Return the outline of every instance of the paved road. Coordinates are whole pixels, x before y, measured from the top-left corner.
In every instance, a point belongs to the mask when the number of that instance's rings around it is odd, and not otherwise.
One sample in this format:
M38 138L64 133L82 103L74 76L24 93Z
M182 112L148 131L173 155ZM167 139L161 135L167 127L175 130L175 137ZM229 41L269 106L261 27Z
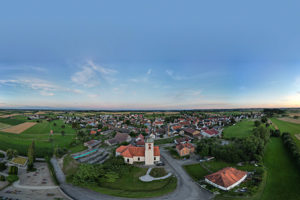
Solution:
M55 189L59 187L57 186L32 186L24 185L20 185L20 181L19 180L15 182L14 181L13 186L16 188L26 189L35 190L44 190Z
M176 176L178 180L177 187L175 191L169 194L160 197L150 198L146 198L143 200L205 200L213 198L213 195L209 192L199 187L189 176L182 167L182 162L174 159L161 147L161 153L162 159L166 162L167 166L171 169ZM56 160L57 159L51 159L51 161L57 174L57 177L61 184L60 187L62 190L72 198L78 200L128 200L128 198L116 197L98 193L90 190L78 187L65 183L65 177L60 168Z

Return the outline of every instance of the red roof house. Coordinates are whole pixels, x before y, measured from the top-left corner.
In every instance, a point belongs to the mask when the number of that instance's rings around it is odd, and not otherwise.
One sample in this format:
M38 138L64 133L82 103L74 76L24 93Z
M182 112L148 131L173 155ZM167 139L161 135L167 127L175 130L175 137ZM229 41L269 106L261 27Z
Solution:
M247 172L239 170L236 169L231 167L227 167L212 174L205 176L205 181L210 184L220 189L225 190L229 190L241 183L243 181L244 181L247 176Z

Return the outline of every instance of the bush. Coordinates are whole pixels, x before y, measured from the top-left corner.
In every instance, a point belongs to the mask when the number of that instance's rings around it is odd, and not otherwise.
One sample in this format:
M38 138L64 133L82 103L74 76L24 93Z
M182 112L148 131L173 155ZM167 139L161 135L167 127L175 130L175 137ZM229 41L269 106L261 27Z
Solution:
M18 173L18 167L14 166L10 166L9 169L9 170L8 174L11 175L17 175Z
M1 175L0 177L0 181L5 181L6 180L5 176Z
M10 175L5 179L9 182L12 183L18 180L19 179L17 175Z
M6 156L2 153L0 153L0 158L4 158Z
M6 163L0 163L0 171L2 171L6 169L8 167L4 164Z
M151 176L154 177L162 177L166 175L167 174L164 168L153 168L150 173Z

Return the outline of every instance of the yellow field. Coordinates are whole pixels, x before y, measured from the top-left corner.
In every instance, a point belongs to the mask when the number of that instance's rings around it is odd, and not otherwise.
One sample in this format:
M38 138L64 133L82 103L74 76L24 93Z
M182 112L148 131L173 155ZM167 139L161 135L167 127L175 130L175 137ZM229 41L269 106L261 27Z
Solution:
M12 133L19 134L31 127L35 125L37 123L35 122L26 122L18 125L12 126L8 128L3 129L0 131Z

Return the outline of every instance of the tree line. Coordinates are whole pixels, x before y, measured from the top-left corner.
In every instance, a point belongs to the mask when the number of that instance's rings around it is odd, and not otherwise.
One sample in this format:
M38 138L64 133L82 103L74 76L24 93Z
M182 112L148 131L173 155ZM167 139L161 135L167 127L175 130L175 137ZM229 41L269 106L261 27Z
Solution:
M282 135L282 139L285 146L288 150L289 152L292 156L299 168L300 170L300 151L295 142L290 133L286 132L285 131Z

